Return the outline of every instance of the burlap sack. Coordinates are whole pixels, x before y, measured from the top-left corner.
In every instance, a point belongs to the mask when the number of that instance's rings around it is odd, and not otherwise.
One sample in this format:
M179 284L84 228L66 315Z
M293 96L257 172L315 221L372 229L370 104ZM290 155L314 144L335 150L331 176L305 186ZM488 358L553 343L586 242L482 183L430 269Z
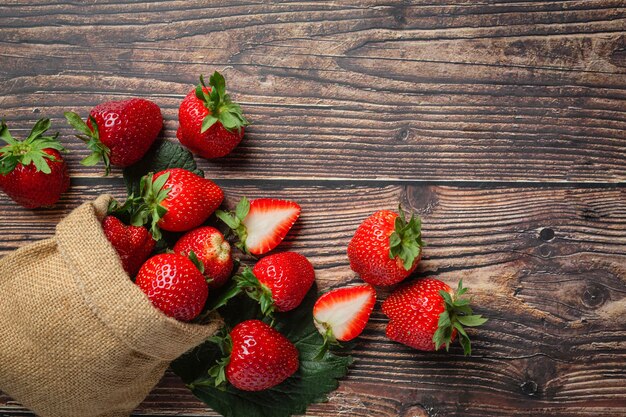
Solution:
M16 399L42 417L127 417L161 378L169 362L213 334L222 324L217 316L207 325L186 324L167 317L155 308L124 271L114 249L104 236L100 223L111 197L102 196L93 203L83 204L67 216L57 227L55 237L19 249L0 260L0 389Z

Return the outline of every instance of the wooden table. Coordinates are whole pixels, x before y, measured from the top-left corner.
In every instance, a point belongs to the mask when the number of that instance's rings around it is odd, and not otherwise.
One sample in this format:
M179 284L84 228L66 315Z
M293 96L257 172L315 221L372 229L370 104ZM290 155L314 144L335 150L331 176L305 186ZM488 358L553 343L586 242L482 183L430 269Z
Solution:
M622 0L580 1L428 1L281 2L274 4L247 1L69 2L7 0L0 7L0 114L21 137L38 117L48 116L69 150L73 186L54 209L27 211L0 195L0 255L52 234L56 223L74 207L104 192L124 198L120 171L105 179L100 168L85 168L78 163L87 153L63 120L62 111L73 110L83 114L100 101L140 96L159 103L165 118L164 137L175 141L178 105L202 72L224 71L231 92L253 122L242 144L228 157L213 161L199 160L202 168L225 189L230 207L241 195L293 198L303 206L303 215L285 245L311 258L321 288L355 280L344 250L357 225L376 209L394 209L399 202L422 216L427 247L415 277L435 276L452 284L461 278L471 288L477 310L491 318L482 330L473 332L474 356L465 359L457 346L448 353L419 353L384 338L385 319L378 308L354 352L357 362L328 403L309 407L309 416L626 416L626 3ZM170 372L134 415L215 416L189 393ZM6 396L0 395L0 416L30 416L29 412ZM390 291L379 291L380 302Z

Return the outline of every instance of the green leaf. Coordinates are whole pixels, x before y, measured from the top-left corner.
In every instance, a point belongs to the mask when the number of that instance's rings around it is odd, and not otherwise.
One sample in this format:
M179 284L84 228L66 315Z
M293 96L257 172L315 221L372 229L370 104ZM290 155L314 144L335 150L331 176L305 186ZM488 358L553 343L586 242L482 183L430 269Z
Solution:
M90 137L94 136L94 133L78 114L74 112L65 112L64 115L69 124L76 130Z
M488 320L489 319L483 317L480 315L468 315L466 316L458 316L457 319L463 326L474 327L479 326L487 322Z
M207 342L176 360L172 365L173 370L186 382L194 394L216 411L227 417L286 417L296 414L304 414L309 404L326 401L326 395L337 388L338 384L337 380L345 375L353 359L348 356L340 356L328 350L320 360L314 359L325 342L313 324L312 309L317 297L317 290L315 285L309 292L300 306L289 313L277 313L275 317L275 328L295 344L300 353L300 369L292 376L279 385L270 389L258 392L249 392L241 391L228 384L221 390L215 387L215 382L208 372L223 356L218 346L213 343ZM245 297L240 297L237 303L231 303L219 310L227 324L231 327L246 319L258 317L259 311L258 305Z
M468 335L460 335L460 338L459 338L461 346L463 347L464 353L467 356L471 355L471 343L469 337L466 336Z
M26 140L31 140L36 138L40 136L44 133L50 128L51 124L50 119L46 118L42 118L37 121L31 130L30 134L29 135Z
M185 149L178 144L167 141L158 141L152 147L140 161L133 165L124 169L123 173L128 193L129 194L141 195L140 181L143 176L150 172L157 172L171 168L183 168L203 177L204 175L203 171L198 168L191 152Z
M48 164L48 163L44 157L37 153L33 153L32 157L32 161L35 166L37 171L41 171L45 174L50 174L51 170Z
M218 121L218 118L210 114L203 119L201 129L201 133L203 133L206 131Z
M250 209L250 203L248 199L244 196L238 203L235 210L235 215L239 220L243 221L248 214Z
M0 161L0 173L1 175L5 175L13 171L13 169L17 166L18 162L17 158L15 156L11 155L7 155L1 158Z
M0 139L1 139L5 142L10 145L13 145L17 143L17 142L12 136L9 131L8 127L4 121L3 120L0 124Z
M207 304L210 311L216 310L224 306L233 298L241 294L242 293L242 289L237 283L233 281L226 289L216 293L218 295L214 296L212 291Z
M220 113L219 118L220 121L225 128L230 131L234 130L240 127L241 125L241 120L233 114L229 112L225 111Z
M226 211L220 210L216 210L215 214L217 218L224 222L229 228L234 229L238 228L240 225L240 221L235 217L228 212Z
M102 154L100 153L95 152L86 157L86 158L82 159L80 163L85 166L93 166L98 164L102 159Z
M203 89L203 85L201 84L200 84L196 86L195 91L195 96L200 100L206 102L206 97Z
M201 273L204 273L205 269L204 263L197 257L196 253L192 250L190 250L188 256L188 257Z
M226 88L225 79L219 72L215 71L211 77L210 76L209 84L212 88L212 90L216 91L220 98L223 99L226 93Z

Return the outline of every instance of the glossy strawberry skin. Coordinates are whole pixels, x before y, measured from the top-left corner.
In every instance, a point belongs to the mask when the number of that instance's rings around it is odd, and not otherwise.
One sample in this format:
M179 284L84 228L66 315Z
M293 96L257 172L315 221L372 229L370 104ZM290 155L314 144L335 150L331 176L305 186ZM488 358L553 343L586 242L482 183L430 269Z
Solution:
M136 275L142 265L154 249L156 243L149 231L144 227L126 225L114 216L106 216L102 223L103 230L107 238L116 250L120 258L125 271L132 277Z
M189 259L179 254L166 254L154 255L143 264L136 278L136 283L139 287L148 297L154 305L166 315L181 321L190 321L199 315L205 304L208 294L208 286L203 275Z
M195 90L191 90L184 99L179 108L179 127L177 131L177 137L182 145L186 147L194 153L208 159L222 157L229 154L240 142L243 138L245 127L238 130L229 131L218 121L202 134L201 129L203 119L209 114L209 111L201 100L196 97ZM210 88L203 88L205 92L210 92Z
M167 209L167 213L159 220L158 226L164 230L176 232L188 231L202 224L219 206L223 202L224 194L220 187L211 181L184 169L178 168L173 168L156 173L153 178L155 180L162 175L169 172L169 177L165 183L164 188L170 188L167 198L161 204Z
M91 110L90 115L95 118L98 128L100 141L110 149L110 158L111 164L122 167L126 167L139 161L152 145L162 128L163 124L162 114L157 104L145 99L134 98L127 100L106 102L98 105ZM89 119L86 123L93 131L93 127Z
M400 288L393 292L382 304L382 311L390 320L386 329L386 335L390 339L422 351L435 351L433 337L438 327L439 316L444 310L444 300L438 291L443 290L453 295L453 292L449 286L441 281L434 279L421 279ZM457 335L454 329L452 339Z
M386 210L376 212L366 219L357 229L349 244L347 252L351 268L366 282L372 285L387 286L397 284L409 276L415 269L421 257L421 253L414 261L409 270L404 269L403 262L397 257L393 259L389 258L390 245L389 238L395 229L394 223L399 214Z
M57 150L51 149L45 149L43 152L53 156L55 161L45 159L51 171L49 175L39 171L38 173L33 162L26 167L20 163L15 167L13 171L5 175L0 174L0 188L13 200L18 204L25 208L30 209L46 206L52 206L59 200L61 195L69 188L70 182L67 166L61 155Z
M306 257L295 252L283 252L264 257L256 263L252 271L261 284L265 285L271 292L276 310L280 312L284 312L292 310L300 304L306 295L315 280L315 272L313 267Z
M260 391L270 388L279 384L297 371L299 366L299 353L296 347L284 336L268 325L258 320L247 320L234 327L230 334L232 342L232 349L229 362L225 370L228 381L238 389L246 391Z
M174 252L187 257L192 250L204 266L204 274L209 282L209 289L222 287L227 282L231 275L234 264L232 257L230 244L224 238L223 234L218 230L212 227L206 227L198 228L190 231L180 238L173 248Z

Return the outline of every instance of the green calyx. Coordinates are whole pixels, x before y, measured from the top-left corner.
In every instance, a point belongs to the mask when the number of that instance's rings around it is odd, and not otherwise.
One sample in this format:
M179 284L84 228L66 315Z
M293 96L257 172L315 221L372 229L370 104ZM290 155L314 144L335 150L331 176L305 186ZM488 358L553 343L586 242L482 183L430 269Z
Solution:
M337 340L333 333L331 327L327 323L318 321L314 317L314 324L322 336L323 338L323 343L313 360L321 361L329 350L331 346L341 348L342 346Z
M238 242L234 245L243 252L249 254L245 243L247 238L247 230L243 222L243 221L248 214L250 209L250 201L244 196L237 205L234 212L230 212L221 210L217 210L215 213L217 217L227 225L238 238Z
M392 259L398 257L402 260L404 269L408 271L412 267L415 260L419 255L424 244L421 238L421 222L420 218L412 214L410 219L407 223L405 214L401 207L399 207L400 216L396 217L394 226L395 230L389 237L390 248L389 253L389 258Z
M209 79L210 92L204 91L209 89L206 85L203 76L200 76L200 84L196 85L195 96L202 101L210 113L203 119L201 130L202 134L218 121L228 130L240 132L241 128L250 124L244 116L241 108L239 104L232 102L230 97L226 92L225 78L219 72L215 71Z
M451 296L447 291L441 290L438 292L443 298L445 305L445 310L439 315L438 328L432 339L437 350L444 344L448 352L454 329L458 332L460 344L462 345L466 356L471 355L471 344L468 336L463 327L476 327L485 323L488 319L480 315L474 315L470 305L470 299L461 297L466 293L467 289L462 286L462 280L460 280L455 294Z
M89 119L91 123L91 129L82 119L77 113L71 112L65 112L64 115L70 125L80 133L75 136L87 144L88 149L92 151L92 153L81 161L81 164L88 166L93 166L102 161L105 163L105 175L110 174L110 156L111 152L109 148L100 141L99 134L99 130L96 120L90 114Z
M245 292L250 298L258 302L260 306L262 314L267 317L272 317L275 310L275 306L271 290L266 286L260 282L249 267L245 267L241 273L242 274L235 275L233 278L241 292Z
M230 361L230 356L232 349L232 340L225 326L215 336L209 337L207 341L217 344L223 356L218 362L207 371L213 382L215 387L222 389L225 389L225 385L227 381L225 370Z
M197 256L193 250L189 250L188 257L203 275L205 271L205 267L204 264Z
M167 212L167 208L161 204L168 196L170 188L165 188L165 184L170 175L168 172L155 179L152 172L141 178L140 184L141 194L139 199L135 199L135 204L130 222L134 226L142 226L150 224L150 230L155 240L160 240L162 236L161 230L158 226L159 221Z
M10 133L9 129L3 120L0 124L0 139L7 144L0 149L0 175L5 175L11 172L20 164L24 166L28 166L32 163L35 167L37 172L42 172L45 174L50 174L51 170L46 159L53 162L57 162L57 159L43 150L48 149L52 149L62 152L67 152L58 140L58 133L52 136L44 136L44 133L49 129L51 124L50 119L42 118L37 121L26 139L22 141L15 139Z

